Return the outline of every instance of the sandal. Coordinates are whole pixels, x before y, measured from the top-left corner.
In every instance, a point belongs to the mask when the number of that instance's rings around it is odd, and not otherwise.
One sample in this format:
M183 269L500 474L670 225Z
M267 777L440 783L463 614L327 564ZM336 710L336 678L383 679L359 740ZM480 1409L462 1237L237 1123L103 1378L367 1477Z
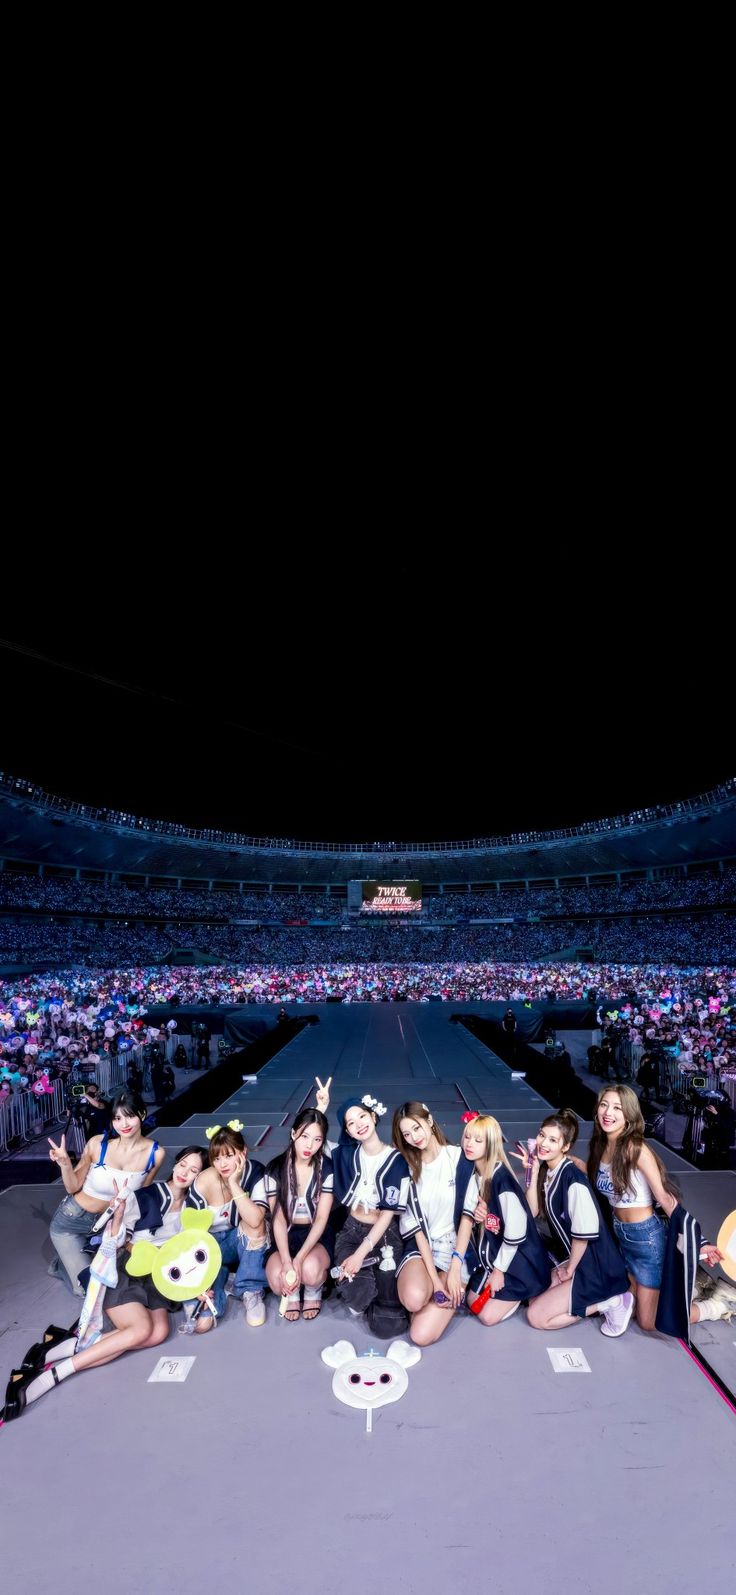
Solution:
M292 1323L297 1322L301 1315L300 1296L299 1291L289 1296L282 1297L280 1308L280 1315L284 1321Z
M322 1286L306 1286L304 1292L303 1318L308 1322L316 1318L320 1313L322 1302Z

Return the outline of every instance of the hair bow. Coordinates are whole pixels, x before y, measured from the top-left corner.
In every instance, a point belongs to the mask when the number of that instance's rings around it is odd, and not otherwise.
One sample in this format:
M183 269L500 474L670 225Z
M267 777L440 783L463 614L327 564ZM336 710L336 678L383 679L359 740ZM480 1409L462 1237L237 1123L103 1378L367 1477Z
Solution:
M462 1115L461 1122L468 1124L480 1116L479 1110L467 1111Z
M376 1113L380 1117L386 1113L386 1106L366 1093L361 1100L362 1104L368 1107L371 1111Z
M208 1141L212 1139L220 1130L221 1126L218 1124L209 1127L205 1129L205 1136Z
M244 1127L242 1121L235 1119L228 1122L228 1128L235 1132L241 1132Z

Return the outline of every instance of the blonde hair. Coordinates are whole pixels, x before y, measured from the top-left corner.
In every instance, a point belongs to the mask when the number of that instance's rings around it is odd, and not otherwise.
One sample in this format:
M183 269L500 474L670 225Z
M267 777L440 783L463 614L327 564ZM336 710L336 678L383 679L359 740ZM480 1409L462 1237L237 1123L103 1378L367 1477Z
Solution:
M466 1128L481 1129L485 1135L486 1147L484 1159L477 1160L483 1164L479 1179L479 1193L482 1200L487 1201L491 1181L497 1167L502 1164L517 1182L516 1175L503 1150L503 1134L499 1123L492 1115L480 1115L467 1123Z

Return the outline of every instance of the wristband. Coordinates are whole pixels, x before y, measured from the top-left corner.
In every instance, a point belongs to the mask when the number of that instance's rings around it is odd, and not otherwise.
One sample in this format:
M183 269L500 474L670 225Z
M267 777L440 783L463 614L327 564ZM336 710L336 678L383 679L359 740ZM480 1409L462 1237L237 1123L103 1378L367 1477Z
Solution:
M457 1258L463 1263L466 1259L466 1254L461 1254L455 1250L451 1254L452 1258Z

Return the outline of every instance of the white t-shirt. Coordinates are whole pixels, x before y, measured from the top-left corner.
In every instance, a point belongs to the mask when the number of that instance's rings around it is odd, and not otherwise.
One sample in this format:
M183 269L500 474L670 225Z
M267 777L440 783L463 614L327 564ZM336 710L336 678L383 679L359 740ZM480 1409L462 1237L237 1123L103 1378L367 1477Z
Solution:
M355 1192L353 1207L362 1207L366 1212L378 1210L380 1198L376 1182L376 1171L387 1155L387 1149L382 1147L379 1153L368 1156L363 1148L360 1149L360 1159L361 1177Z
M442 1146L437 1157L430 1163L423 1162L420 1178L417 1183L417 1190L423 1215L427 1224L431 1241L437 1240L454 1230L455 1186L456 1169L463 1151L457 1146Z

